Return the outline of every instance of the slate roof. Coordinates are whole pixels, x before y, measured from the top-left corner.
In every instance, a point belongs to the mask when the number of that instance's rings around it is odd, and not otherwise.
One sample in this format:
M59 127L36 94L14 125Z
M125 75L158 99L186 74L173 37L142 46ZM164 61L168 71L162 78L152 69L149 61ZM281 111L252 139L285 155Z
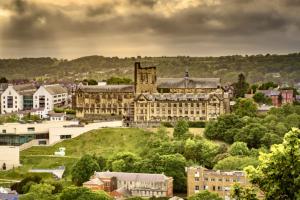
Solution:
M1 199L6 200L18 200L19 199L17 194L12 194L0 193L0 199L3 200Z
M83 86L79 86L79 90L81 90L85 92L96 92L94 93L101 92L134 92L134 85L104 85L100 86L96 85L81 85Z
M280 91L276 90L258 90L257 92L263 93L264 95L269 96L279 96L280 95Z
M18 85L13 85L13 89L18 93L21 95L33 95L35 92L37 90L35 86L31 84L22 84Z
M134 100L137 100L141 98L141 96L145 97L146 100L151 101L162 101L166 100L171 101L194 101L203 100L207 100L214 95L215 96L220 99L223 98L219 95L215 94L206 94L182 93L157 93L151 94L145 93L140 95Z
M136 173L118 172L111 172L107 171L109 172L97 172L95 173L96 177L101 178L105 178L116 177L118 181L132 181L149 182L163 182L169 179L171 177L168 177L163 174L154 174L140 173Z
M53 84L55 85L46 85L42 86L52 95L55 95L60 94L67 93L67 89L58 84Z
M218 88L220 85L221 87L220 78L191 78L187 77L189 78L158 78L157 83L157 87L160 88Z

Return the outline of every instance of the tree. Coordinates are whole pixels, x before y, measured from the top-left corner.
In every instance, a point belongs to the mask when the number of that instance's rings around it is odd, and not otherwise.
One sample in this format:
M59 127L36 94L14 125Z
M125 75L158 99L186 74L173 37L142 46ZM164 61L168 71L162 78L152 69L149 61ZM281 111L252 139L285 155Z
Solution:
M52 192L55 188L54 186L47 184L43 183L41 184L35 184L31 185L29 192L27 194L20 196L19 200L56 200L58 199L57 196L53 195Z
M277 86L279 85L273 82L265 82L267 83L263 83L263 84L259 86L259 90L266 90L275 88L279 87Z
M262 143L262 140L261 140L268 131L267 128L259 123L252 123L242 128L234 138L235 141L245 142L249 148L257 148L261 147Z
M41 182L42 179L43 178L38 175L32 175L28 176L23 179L19 182L18 183L14 183L11 187L11 189L16 191L20 194L23 194L29 191L29 189L32 184L33 183L37 183L37 184Z
M185 134L189 131L189 129L187 121L183 120L178 120L174 128L173 137L176 138L183 138Z
M294 128L284 136L283 144L272 145L270 153L261 153L259 157L260 164L256 168L252 166L247 167L245 170L251 183L258 186L263 193L264 191L266 200L276 199L279 200L295 200L300 197L300 150L300 129Z
M98 164L100 171L101 171L105 170L107 159L104 157L100 155L98 157L95 153L93 156L93 158Z
M251 165L253 166L257 166L259 162L256 157L242 156L229 156L217 162L217 163L214 167L214 169L219 170L242 170L246 167Z
M60 196L60 200L112 200L112 199L108 194L103 191L92 192L92 191L87 188L83 187L79 187L72 186L65 188L62 192Z
M141 160L140 163L139 168L139 172L148 173L163 173L166 175L174 178L174 191L179 192L185 192L186 190L186 175L185 171L186 161L185 157L180 154L173 154L165 155L155 154L146 159Z
M272 99L264 95L263 93L259 92L257 93L255 93L253 97L254 101L259 104L264 104L271 105L272 103Z
M188 200L223 200L223 198L221 198L218 194L212 193L206 190L202 191L201 191L194 195L188 198Z
M92 79L84 79L83 82L84 84L91 85L97 85L98 83L96 80Z
M246 81L246 79L244 75L244 74L240 73L242 74L239 74L238 78L238 82L237 82L233 84L234 90L234 94L235 98L243 98L247 92L249 87L249 85Z
M107 160L107 169L114 171L131 172L135 172L137 169L137 164L141 159L140 157L133 153L129 152L121 152L114 155Z
M207 140L201 139L203 140L193 140L190 139L186 140L185 145L184 155L187 160L192 160L193 162L206 167L208 168L212 168L215 163L214 164L214 159L219 152L219 145L216 144Z
M7 81L6 77L1 77L0 79L0 83L8 83L8 79Z
M83 155L80 160L76 162L71 171L72 179L73 183L74 183L79 186L83 184L82 183L89 180L91 176L95 171L99 171L99 167L98 163L94 160L92 156L88 155Z
M246 156L250 154L250 152L248 148L246 143L242 142L236 142L232 144L229 149L229 154L232 156Z
M256 196L257 192L253 187L242 187L238 184L234 184L232 187L231 192L231 198L232 198L236 200L258 200L257 195Z
M248 99L240 99L242 98L238 99L236 103L233 108L235 114L241 117L246 116L252 117L256 116L257 110L257 105L252 101L254 100Z
M217 121L210 121L207 125L204 131L204 134L207 138L212 139L222 140L228 142L226 143L231 143L234 141L234 137L237 133L245 124L240 118L240 117L234 114L226 114L226 115L219 116Z

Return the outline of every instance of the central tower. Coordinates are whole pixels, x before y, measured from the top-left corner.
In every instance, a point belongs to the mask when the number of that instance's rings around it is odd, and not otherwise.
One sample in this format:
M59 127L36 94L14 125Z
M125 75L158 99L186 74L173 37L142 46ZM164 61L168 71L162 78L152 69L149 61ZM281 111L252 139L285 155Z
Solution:
M157 79L156 72L156 68L155 66L151 67L143 67L142 69L140 62L135 62L134 71L135 90L135 93L156 93L157 91L157 87L156 83Z

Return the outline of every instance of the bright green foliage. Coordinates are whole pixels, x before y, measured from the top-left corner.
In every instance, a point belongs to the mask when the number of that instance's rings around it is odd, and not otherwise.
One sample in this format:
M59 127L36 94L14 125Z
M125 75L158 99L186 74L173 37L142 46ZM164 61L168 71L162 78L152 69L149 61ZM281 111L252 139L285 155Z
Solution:
M244 75L244 74L240 73L242 74L239 74L238 78L238 82L237 82L233 84L234 88L235 94L234 93L235 98L243 98L247 92L249 87L249 85L246 81L246 79Z
M222 140L231 143L234 141L234 136L238 133L239 129L243 127L245 123L236 115L234 114L226 114L228 115L223 115L219 117L217 121L210 121L207 125L205 129L204 134L207 138L212 139Z
M163 155L156 154L146 159L141 160L139 168L140 172L149 173L163 173L168 176L170 176L174 178L174 191L179 192L185 192L186 190L186 174L185 172L186 160L181 154L177 154Z
M183 138L184 136L189 130L188 122L184 120L181 120L177 121L177 122L174 128L173 137L176 138Z
M187 160L192 160L193 162L206 167L208 168L212 168L215 163L214 164L214 159L218 153L219 147L218 145L214 143L207 140L201 139L203 140L195 140L189 139L185 141L184 151L184 155Z
M252 187L242 187L238 184L235 184L231 189L231 198L235 199L236 200L258 200L257 195L257 190Z
M291 114L287 116L286 115L285 121L284 119L286 125L288 129L293 128L300 128L300 115L299 115L295 113L294 113L292 114Z
M48 184L42 183L44 184L35 184L31 185L29 192L26 194L21 196L20 199L21 200L56 200L58 199L57 196L53 195L52 192L55 188L54 186Z
M41 118L37 115L31 115L29 112L29 114L23 117L22 120L26 122L33 121L34 122L41 121Z
M256 92L254 96L253 97L254 101L259 104L264 104L271 105L272 103L272 99L264 95L263 93L259 92L257 94Z
M275 199L282 200L295 200L300 197L300 133L299 129L294 128L293 130L289 132L285 135L283 143L278 145L272 145L270 153L263 153L259 156L260 164L256 168L252 166L248 167L245 169L251 182L259 187L265 194L267 200Z
M96 171L99 171L99 167L98 163L94 160L92 156L88 155L84 155L78 162L76 162L71 171L72 179L73 183L79 186L83 184L82 183L90 179L91 175Z
M256 116L257 112L257 107L256 103L254 103L252 99L247 99L239 98L234 106L234 113L239 116L241 117L246 116L252 117Z
M247 143L241 142L236 142L234 143L230 146L229 151L228 151L231 156L246 156L250 154L250 151L247 146Z
M32 176L28 176L23 179L19 182L15 183L11 186L11 189L16 191L20 194L23 194L28 192L30 188L31 185L36 183L40 183L42 179L40 176L36 175L30 175Z
M229 156L219 161L214 167L214 169L219 170L243 170L243 168L244 168L251 165L256 166L260 163L259 162L256 157L242 156Z
M108 82L106 83L110 85L117 84L128 84L132 83L132 80L129 78L128 78L113 77L109 78L106 82Z
M108 194L103 191L92 192L92 191L87 188L82 187L78 187L70 186L72 187L65 188L62 192L60 196L60 200L112 200L112 199Z
M235 135L234 139L235 141L239 141L247 143L248 147L253 148L258 148L262 145L262 141L261 140L268 131L266 127L258 123L252 123L244 127Z
M223 198L221 198L218 194L209 192L210 191L205 190L203 191L201 191L194 195L188 198L188 200L223 200Z
M107 160L107 169L114 171L129 172L134 172L136 169L137 168L136 163L140 161L141 158L135 154L130 152L121 152L114 155Z

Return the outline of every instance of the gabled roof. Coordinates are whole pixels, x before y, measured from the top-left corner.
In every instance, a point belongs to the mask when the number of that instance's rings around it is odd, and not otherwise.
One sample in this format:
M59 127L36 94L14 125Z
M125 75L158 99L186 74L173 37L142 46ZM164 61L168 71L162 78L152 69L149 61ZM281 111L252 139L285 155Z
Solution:
M18 85L13 85L13 88L18 94L23 95L33 95L37 89L36 88L34 85L30 84L22 84Z
M83 183L83 184L90 185L103 185L104 183L98 178L94 178L88 181Z
M280 91L276 90L258 90L257 92L263 93L264 95L269 96L279 96L280 95Z
M77 89L86 92L96 92L94 93L101 92L134 92L134 86L132 85L104 85L100 86L96 85L82 85Z
M55 85L46 85L42 86L52 95L55 95L60 94L67 93L67 89L58 84L53 84Z
M220 78L191 78L187 77L189 78L158 78L157 83L157 87L160 88L217 88L221 85L220 82Z
M119 172L111 172L107 171L109 172L97 172L95 173L96 177L101 178L105 178L116 177L118 181L132 181L149 182L163 182L169 179L171 177L168 177L163 174L155 174L141 173L137 173Z

